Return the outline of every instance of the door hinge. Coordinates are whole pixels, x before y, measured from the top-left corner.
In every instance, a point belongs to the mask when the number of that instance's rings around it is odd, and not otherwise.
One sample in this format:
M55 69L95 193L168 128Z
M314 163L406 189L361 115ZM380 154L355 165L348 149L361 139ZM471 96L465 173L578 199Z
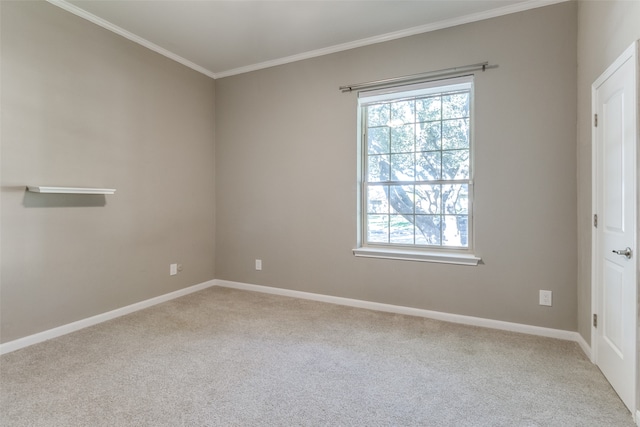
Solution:
M598 125L598 115L596 114L594 114L594 127L597 127Z
M597 328L598 324L598 318L597 314L594 313L593 316L593 327Z
M598 226L598 218L597 214L594 214L593 219L593 225L596 229Z

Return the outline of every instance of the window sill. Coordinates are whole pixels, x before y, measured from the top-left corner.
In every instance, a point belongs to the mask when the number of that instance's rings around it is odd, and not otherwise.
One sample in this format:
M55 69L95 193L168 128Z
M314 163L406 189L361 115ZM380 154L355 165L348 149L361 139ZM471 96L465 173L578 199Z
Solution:
M353 249L353 254L357 257L377 258L388 259L427 262L463 265L477 266L481 258L472 254L464 253L465 254L440 252L415 251L392 248L380 248L362 247Z

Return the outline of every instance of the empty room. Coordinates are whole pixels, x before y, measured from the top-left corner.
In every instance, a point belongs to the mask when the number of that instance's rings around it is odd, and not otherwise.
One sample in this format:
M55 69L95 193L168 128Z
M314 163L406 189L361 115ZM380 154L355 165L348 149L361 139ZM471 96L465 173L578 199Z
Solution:
M0 1L0 426L640 426L638 295L638 187L640 1L526 0L319 1L109 0Z

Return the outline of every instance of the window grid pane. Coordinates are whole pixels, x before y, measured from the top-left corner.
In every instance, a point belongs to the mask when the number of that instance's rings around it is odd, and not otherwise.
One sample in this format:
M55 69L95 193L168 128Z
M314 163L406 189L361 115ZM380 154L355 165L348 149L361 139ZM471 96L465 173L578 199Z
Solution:
M470 90L417 97L410 99L393 100L365 106L366 128L366 189L365 194L366 216L366 243L451 248L468 248L469 243L470 129Z

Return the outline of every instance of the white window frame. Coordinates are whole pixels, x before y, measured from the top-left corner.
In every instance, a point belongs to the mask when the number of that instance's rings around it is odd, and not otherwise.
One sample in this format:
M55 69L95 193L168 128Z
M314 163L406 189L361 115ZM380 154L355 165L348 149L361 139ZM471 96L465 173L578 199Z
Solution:
M434 81L359 92L357 120L358 126L358 165L357 169L358 181L358 207L357 211L358 223L357 247L353 251L355 256L360 257L432 262L465 265L477 265L482 259L473 253L474 238L473 233L473 189L474 153L473 122L475 114L474 109L474 81L472 75ZM469 90L470 98L469 173L468 186L468 245L463 248L453 248L442 246L401 245L397 244L371 243L366 241L367 204L365 190L366 185L367 143L364 137L365 133L366 120L363 116L365 105L378 102L456 91L457 90Z

